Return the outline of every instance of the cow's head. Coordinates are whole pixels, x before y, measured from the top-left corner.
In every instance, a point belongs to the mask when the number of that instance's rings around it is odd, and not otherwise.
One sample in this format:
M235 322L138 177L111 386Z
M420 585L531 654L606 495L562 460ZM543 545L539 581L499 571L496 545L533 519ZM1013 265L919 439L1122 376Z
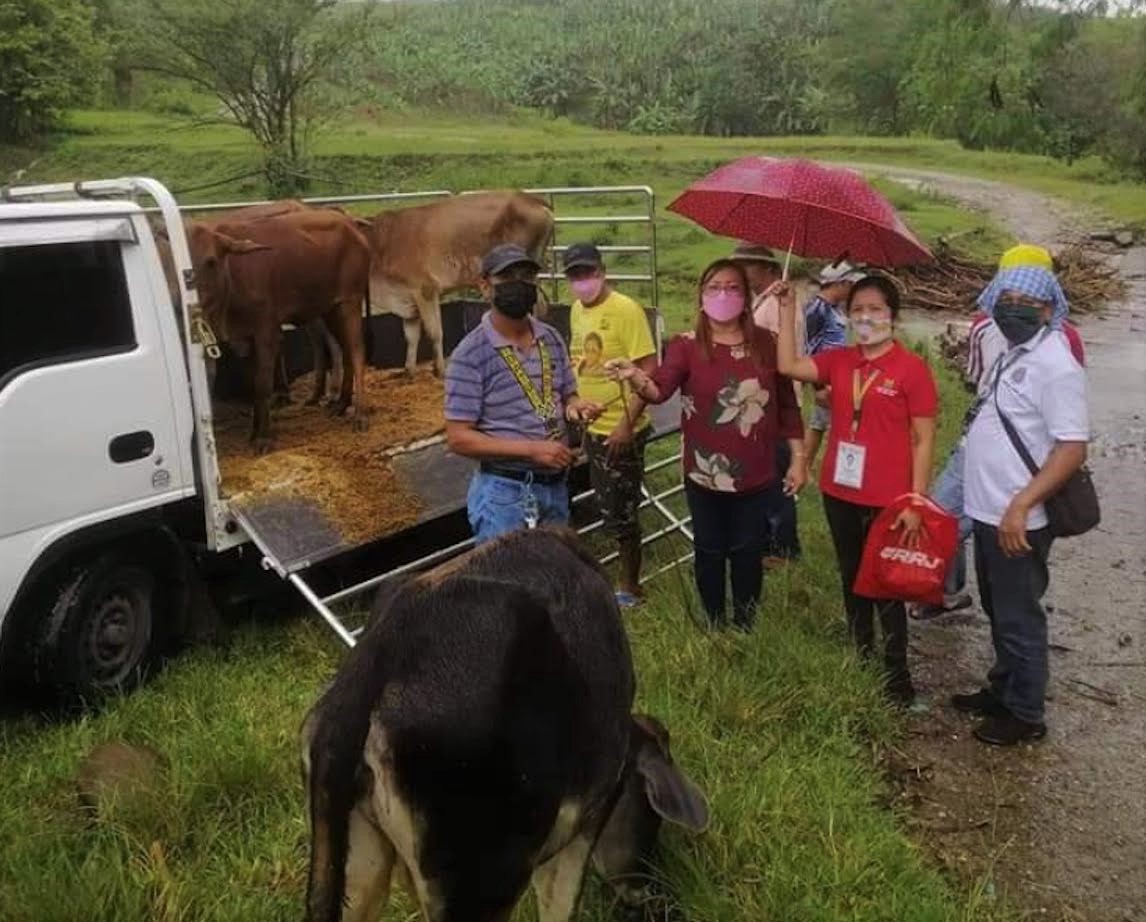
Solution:
M224 317L230 288L230 272L227 264L229 257L271 249L267 246L247 239L241 239L230 236L201 223L191 222L187 225L187 237L194 270L195 283L201 308L210 324L219 325ZM223 336L223 331L216 330L218 335Z
M670 751L668 731L659 721L648 715L633 714L627 766L619 798L595 846L593 857L596 868L613 886L624 901L631 903L639 902L646 893L649 876L648 862L652 855L662 820L668 820L694 832L702 832L709 823L708 805L702 790L674 764Z

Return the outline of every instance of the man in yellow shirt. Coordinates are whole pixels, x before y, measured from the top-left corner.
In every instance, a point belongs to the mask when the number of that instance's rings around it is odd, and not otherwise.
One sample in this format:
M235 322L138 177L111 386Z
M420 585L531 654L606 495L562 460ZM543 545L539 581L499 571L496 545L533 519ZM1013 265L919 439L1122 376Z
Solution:
M625 384L608 379L604 371L605 362L626 358L647 374L652 374L657 364L655 346L646 313L637 302L612 289L606 278L606 270L600 251L593 244L581 243L566 248L563 260L564 274L576 299L571 310L571 356L580 395L605 407L604 412L588 427L583 444L589 461L591 482L603 515L606 533L617 540L620 564L617 599L622 608L640 604L641 539L639 513L645 449L651 423L642 400Z

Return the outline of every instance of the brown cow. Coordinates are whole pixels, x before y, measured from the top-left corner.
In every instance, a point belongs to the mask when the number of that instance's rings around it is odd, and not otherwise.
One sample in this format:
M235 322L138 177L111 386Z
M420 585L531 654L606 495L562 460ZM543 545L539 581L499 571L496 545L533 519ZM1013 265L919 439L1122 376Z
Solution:
M303 328L312 346L314 373L314 386L308 404L317 404L328 398L327 375L338 368L338 375L331 374L331 387L329 399L334 400L341 386L333 383L335 379L341 381L342 358L340 346L322 317L304 323ZM211 227L221 223L259 221L299 212L312 213L319 210L296 199L286 199L239 208L199 220L200 224ZM174 265L165 228L157 218L151 221L172 304L179 303L179 292L174 273ZM284 363L280 357L274 376L275 401L289 402L289 381ZM246 343L230 343L234 352L242 358L250 357ZM208 360L208 378L213 391L215 373L214 360ZM359 227L370 228L370 222L349 216ZM326 210L347 214L340 207L330 206Z
M252 340L254 355L254 424L252 438L261 452L270 448L269 401L283 323L305 324L315 319L324 318L349 361L351 374L343 374L336 411L352 413L356 428L365 427L365 360L360 311L367 284L370 256L368 244L351 219L331 210L310 209L252 221L189 224L188 235L198 290L206 318L220 339L230 342Z
M424 205L381 213L372 220L371 240L370 303L372 313L394 313L402 319L407 347L405 370L413 375L423 328L433 343L435 374L444 373L440 297L444 293L478 284L481 257L494 245L514 242L539 258L553 233L553 213L542 200L518 191L497 191L469 194Z

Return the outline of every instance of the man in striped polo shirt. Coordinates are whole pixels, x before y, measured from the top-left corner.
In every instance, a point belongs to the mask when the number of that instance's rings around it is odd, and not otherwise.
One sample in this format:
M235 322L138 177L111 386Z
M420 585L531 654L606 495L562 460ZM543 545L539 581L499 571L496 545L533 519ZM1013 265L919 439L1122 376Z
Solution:
M569 515L567 472L574 458L566 440L566 421L587 422L599 415L602 408L579 398L566 344L555 329L531 316L538 299L537 274L541 266L516 244L501 244L487 253L482 262L480 289L492 308L452 352L445 379L445 413L447 441L452 452L481 461L468 490L467 509L471 527L478 544L505 532L546 523L567 523Z

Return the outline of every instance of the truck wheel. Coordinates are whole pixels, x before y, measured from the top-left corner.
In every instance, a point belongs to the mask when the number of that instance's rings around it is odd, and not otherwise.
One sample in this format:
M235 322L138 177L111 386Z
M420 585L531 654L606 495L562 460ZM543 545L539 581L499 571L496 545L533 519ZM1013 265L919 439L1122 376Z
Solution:
M83 701L132 689L144 677L151 660L155 632L156 582L150 569L115 551L72 569L61 583L36 647L38 681Z

